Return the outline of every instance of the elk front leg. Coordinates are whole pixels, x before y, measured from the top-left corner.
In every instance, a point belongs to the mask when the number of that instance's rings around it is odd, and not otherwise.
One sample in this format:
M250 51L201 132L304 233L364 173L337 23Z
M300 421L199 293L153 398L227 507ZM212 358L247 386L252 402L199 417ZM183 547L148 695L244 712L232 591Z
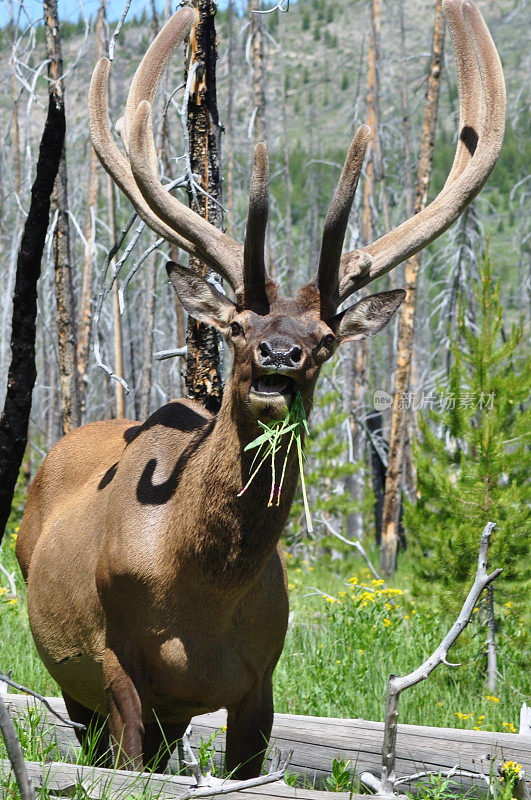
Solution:
M109 728L115 763L115 768L143 770L143 746L145 730L142 720L142 707L138 687L138 671L135 671L132 658L125 659L112 648L107 645L104 658L104 678L109 714Z
M273 701L271 673L265 678L260 686L255 688L245 697L237 708L228 710L226 749L226 767L229 772L235 771L235 776L239 779L246 779L259 776L264 758L269 742L273 720Z

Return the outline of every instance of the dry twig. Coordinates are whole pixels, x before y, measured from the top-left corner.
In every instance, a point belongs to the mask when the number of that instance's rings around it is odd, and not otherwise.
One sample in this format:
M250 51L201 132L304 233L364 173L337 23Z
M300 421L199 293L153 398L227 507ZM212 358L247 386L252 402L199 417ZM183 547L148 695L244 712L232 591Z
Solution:
M389 679L386 703L384 735L382 751L382 767L381 780L370 778L371 788L377 788L380 793L392 794L396 782L395 769L398 709L398 703L401 692L427 679L433 670L442 663L451 666L459 666L449 662L447 656L450 649L471 619L472 613L482 592L501 572L500 567L487 575L487 554L490 537L496 523L488 522L485 527L481 537L476 575L472 586L456 621L435 651L424 663L411 673L405 676L391 675Z
M0 672L0 683L6 683L19 691L34 697L40 701L47 709L51 713L67 726L83 731L87 730L85 726L79 723L74 722L63 716L53 708L45 697L34 691L13 681L9 676Z

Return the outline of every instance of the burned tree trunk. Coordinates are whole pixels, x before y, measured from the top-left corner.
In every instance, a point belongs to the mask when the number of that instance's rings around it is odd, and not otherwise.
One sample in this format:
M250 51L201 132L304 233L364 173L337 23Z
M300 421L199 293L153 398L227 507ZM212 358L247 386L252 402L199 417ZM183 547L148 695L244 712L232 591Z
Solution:
M416 289L420 263L420 254L416 254L406 262L405 274L407 295L400 313L398 343L388 465L386 477L380 569L387 574L393 574L396 567L405 437L408 409L402 399L408 390L410 379L416 304ZM437 0L436 6L431 59L421 140L414 205L414 213L419 213L426 206L430 182L440 86L442 74L442 64L444 45L444 20L442 10L442 0Z
M228 83L227 90L228 98L225 129L226 137L227 181L226 179L227 191L227 208L228 212L227 227L227 231L230 236L234 236L234 123L234 84L233 67L234 45L234 0L229 0L228 9L228 36L227 77Z
M201 188L208 194L189 188L189 202L192 209L221 229L222 225L220 143L221 128L219 122L216 94L216 34L214 22L216 7L214 0L194 0L190 3L198 10L199 16L190 33L187 52L186 72L195 69L190 89L187 120L190 148L190 159L192 172L200 177ZM219 333L212 327L190 318L187 335L187 361L186 384L188 396L199 402L212 412L217 412L221 404L222 392L220 347L221 341ZM190 266L205 278L213 275L206 265L190 256Z
M52 210L58 214L53 237L53 247L55 267L55 281L57 308L58 345L61 395L62 423L64 434L80 425L80 400L77 362L75 314L71 267L66 158L64 144L52 198ZM59 24L56 0L44 0L44 13L47 56L49 60L48 75L50 82L50 93L57 107L64 111L63 65Z
M47 118L40 146L35 179L31 193L31 202L23 233L18 256L15 288L13 302L11 344L11 361L8 374L8 384L4 407L0 422L0 541L3 535L9 515L14 491L27 440L32 394L36 376L35 347L37 300L37 283L40 275L41 261L49 219L51 196L64 143L65 127L64 107L58 104L51 92Z

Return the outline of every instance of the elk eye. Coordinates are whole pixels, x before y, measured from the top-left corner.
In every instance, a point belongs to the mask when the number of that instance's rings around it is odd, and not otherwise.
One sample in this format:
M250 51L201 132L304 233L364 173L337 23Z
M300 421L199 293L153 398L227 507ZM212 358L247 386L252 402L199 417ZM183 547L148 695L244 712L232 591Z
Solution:
M328 349L329 349L334 345L336 338L333 334L326 334L322 339L320 343L320 347L324 347Z
M243 329L241 325L237 322L232 322L231 325L231 335L235 337L243 333Z

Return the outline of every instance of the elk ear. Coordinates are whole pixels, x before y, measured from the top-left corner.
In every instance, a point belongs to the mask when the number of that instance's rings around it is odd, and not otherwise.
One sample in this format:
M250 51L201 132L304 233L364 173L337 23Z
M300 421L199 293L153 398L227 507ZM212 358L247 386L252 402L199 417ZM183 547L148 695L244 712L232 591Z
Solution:
M214 326L219 329L223 330L227 324L236 307L234 303L212 285L190 270L172 261L168 261L166 267L170 280L182 305L191 316L200 321Z
M374 336L386 326L405 298L406 294L405 290L399 289L369 296L361 300L353 306L336 315L327 323L337 336L339 343L347 341L359 340Z

